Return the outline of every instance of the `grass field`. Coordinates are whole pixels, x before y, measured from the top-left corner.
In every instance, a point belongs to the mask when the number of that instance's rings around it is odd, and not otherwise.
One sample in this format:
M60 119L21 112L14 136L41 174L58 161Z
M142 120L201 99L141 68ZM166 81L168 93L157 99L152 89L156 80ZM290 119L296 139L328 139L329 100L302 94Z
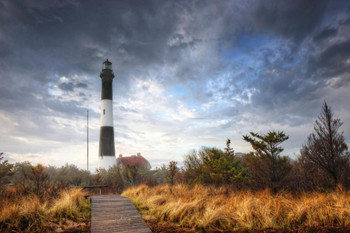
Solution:
M172 187L168 185L152 187L144 185L127 189L122 195L130 198L141 213L154 232L164 232L168 230L172 232L182 231L193 232L209 232L252 231L269 230L303 229L318 232L322 229L329 229L323 232L350 230L350 192L340 190L327 193L305 193L298 195L287 193L271 194L268 190L257 192L242 191L232 192L226 188L205 187L200 184L191 188L185 185L178 184Z
M72 232L76 230L83 232L89 232L90 207L89 202L84 197L85 193L80 189L75 188L61 191L57 197L50 200L40 200L36 195L28 195L26 196L19 194L15 188L6 190L7 198L2 198L0 205L0 232Z
M241 231L288 232L292 230L307 232L350 232L350 192L340 190L327 193L306 193L295 195L288 193L273 194L266 190L257 192L241 191L233 191L224 187L219 188L199 185L190 188L186 185L178 184L173 186L165 185L150 187L143 185L127 189L122 195L130 198L134 204L140 211L144 219L154 232L224 232ZM75 188L61 191L57 197L43 201L34 195L21 195L16 193L16 188L7 190L8 198L3 198L0 202L0 232L89 232L90 208L88 201L84 198L85 192Z

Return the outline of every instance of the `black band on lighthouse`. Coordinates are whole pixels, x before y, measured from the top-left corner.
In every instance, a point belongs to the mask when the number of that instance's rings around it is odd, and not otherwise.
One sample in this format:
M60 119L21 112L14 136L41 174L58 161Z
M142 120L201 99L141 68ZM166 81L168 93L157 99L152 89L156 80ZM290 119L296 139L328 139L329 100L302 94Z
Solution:
M99 152L99 156L113 156L115 155L114 136L114 131L113 127L109 126L102 126L100 129L100 133Z
M108 81L102 81L102 88L101 97L102 101L104 99L111 99L113 98L112 87L112 80Z

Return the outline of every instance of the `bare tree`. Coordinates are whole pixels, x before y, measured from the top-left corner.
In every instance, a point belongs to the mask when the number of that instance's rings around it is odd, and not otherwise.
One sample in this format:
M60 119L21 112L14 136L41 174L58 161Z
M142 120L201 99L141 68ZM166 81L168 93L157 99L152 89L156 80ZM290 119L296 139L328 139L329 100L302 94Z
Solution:
M333 114L331 110L325 101L321 113L316 121L314 125L314 132L309 135L306 145L303 145L301 152L301 156L307 160L310 163L316 166L326 172L333 180L335 186L340 182L340 178L344 176L345 173L348 166L350 154L342 132L341 133L337 132L342 125L341 119L334 119Z
M168 174L167 174L169 182L172 185L174 185L174 180L175 176L178 171L177 162L173 161L170 161L168 167Z
M46 170L45 169L41 164L39 164L35 166L31 166L31 173L29 177L31 182L33 183L33 191L38 197L42 198L44 194L49 186L49 177Z
M132 186L137 184L137 182L139 175L139 171L137 167L135 166L131 166L127 165L123 170L123 175L128 184L130 184Z

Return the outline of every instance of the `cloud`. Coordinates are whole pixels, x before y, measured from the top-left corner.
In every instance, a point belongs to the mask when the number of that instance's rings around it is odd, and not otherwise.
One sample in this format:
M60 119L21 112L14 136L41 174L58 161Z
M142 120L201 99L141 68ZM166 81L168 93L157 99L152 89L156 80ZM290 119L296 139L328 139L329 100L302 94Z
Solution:
M58 86L61 90L70 92L74 91L75 88L87 89L88 85L85 83L77 83L67 82L63 82L58 85Z
M337 35L338 31L336 28L326 28L320 32L313 38L315 42L326 39L327 38L332 37L336 35Z
M327 1L321 1L317 0L307 1L299 0L295 1L292 0L288 1L259 1L254 13L255 21L258 28L271 31L279 35L289 39L293 39L299 42L312 33L319 24L323 17L327 6Z
M73 91L74 89L74 84L70 82L67 82L59 84L59 88L64 91Z
M59 159L78 163L84 168L83 162L73 159L75 153L83 159L85 147L86 110L90 115L91 150L97 152L99 132L100 97L101 81L99 75L103 61L107 58L113 62L115 131L117 153L134 154L138 152L149 155L152 162L180 160L184 154L203 145L223 147L227 137L232 138L238 151L248 151L250 147L241 140L242 134L257 130L281 129L291 132L290 151L295 152L311 130L306 125L311 125L324 99L337 109L342 109L341 118L348 115L347 105L349 82L349 24L345 23L348 18L346 9L350 5L345 1L328 2L324 1L248 1L244 2L222 1L218 2L186 1L40 1L16 1L5 0L0 2L0 91L1 147L19 161L21 153L30 159L52 156L54 163L60 164Z
M350 40L348 40L343 42L331 45L322 52L316 57L310 59L310 70L315 73L320 77L325 77L323 78L331 77L343 74L348 72L350 61L349 63L350 53Z

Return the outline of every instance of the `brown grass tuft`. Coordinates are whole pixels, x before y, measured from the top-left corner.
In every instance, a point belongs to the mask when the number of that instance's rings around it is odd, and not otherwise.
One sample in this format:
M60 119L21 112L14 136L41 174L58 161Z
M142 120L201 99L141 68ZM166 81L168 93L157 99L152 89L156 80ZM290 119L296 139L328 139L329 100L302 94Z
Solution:
M41 203L37 196L31 196L29 197L25 197L21 198L18 202L9 204L8 206L3 206L0 212L0 227L2 228L25 229L29 231L35 232L46 227L47 218L46 213L46 209L47 205L46 202Z
M82 207L86 207L86 202L84 198L84 194L81 189L72 189L70 190L66 190L61 192L60 197L59 199L54 200L52 205L49 211L49 215L50 214L57 218L63 218L76 219L79 215L82 209Z
M298 196L294 196L288 193L282 193L274 195L267 190L253 193L248 191L231 192L224 188L205 187L201 185L197 185L192 188L182 184L179 184L174 186L164 185L151 188L145 185L130 188L124 191L122 195L130 198L141 211L145 218L156 220L160 225L169 224L177 224L182 227L188 228L203 229L210 231L245 230L281 229L285 228L312 227L350 227L350 192L339 190L329 193L305 193Z
M71 189L61 192L58 199L54 199L51 203L41 201L37 196L33 195L21 198L17 200L10 199L9 201L2 204L0 211L0 232L50 232L54 226L53 222L59 223L62 219L77 220L79 217L82 218L89 215L90 210L88 201L84 199L85 193L80 189Z

